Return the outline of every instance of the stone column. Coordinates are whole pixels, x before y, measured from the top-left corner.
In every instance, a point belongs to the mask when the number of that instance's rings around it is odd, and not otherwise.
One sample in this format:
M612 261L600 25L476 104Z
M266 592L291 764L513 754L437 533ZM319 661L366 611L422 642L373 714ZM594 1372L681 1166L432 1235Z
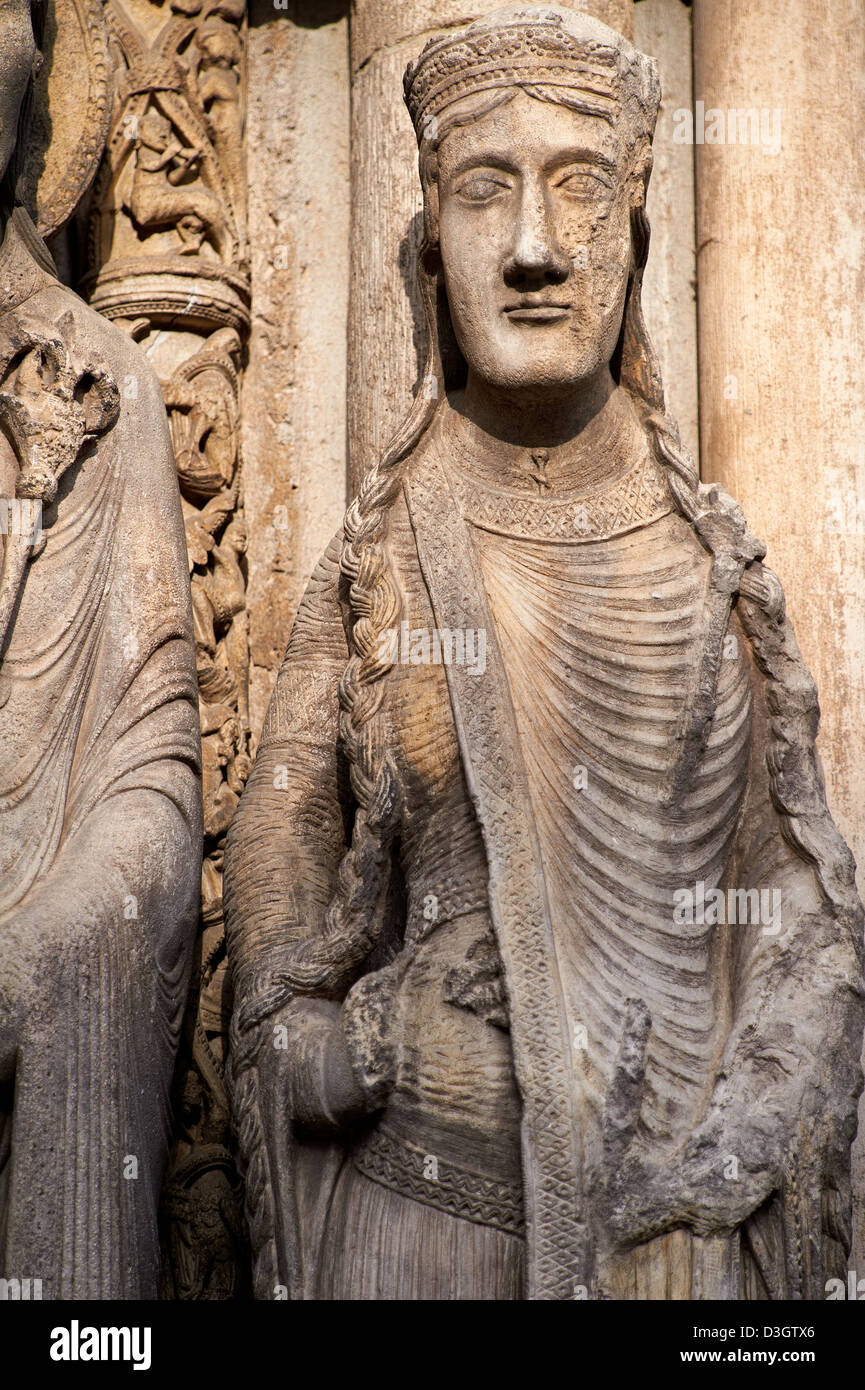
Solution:
M862 215L865 157L862 75L865 70L865 11L860 0L837 0L829 16L806 0L696 0L694 16L695 97L700 101L695 118L702 467L704 479L719 479L736 497L769 549L768 562L781 576L803 654L818 683L822 707L821 748L830 807L860 866L860 890L865 857L865 398L865 221ZM865 1259L865 1173L862 1113L855 1165L858 1261Z
M823 713L821 744L831 808L860 865L865 863L865 684L862 677L865 622L865 228L861 206L865 169L862 75L865 70L865 13L860 0L838 0L830 26L808 0L790 0L781 13L773 0L696 0L694 45L696 113L696 147L702 457L704 478L720 480L742 504L752 525L769 546L768 560L783 580L800 645L818 683Z
M402 100L402 76L407 63L437 30L468 22L500 7L502 0L353 0L350 20L352 100L351 160L352 226L348 344L348 424L351 483L355 488L372 461L379 455L409 408L421 369L423 318L416 286L416 256L420 238L422 201L416 169L417 149L414 133ZM577 6L633 38L633 0L589 0ZM387 344L386 358L376 348L376 344ZM381 178L383 168L390 172L386 181Z
M693 454L698 455L696 268L693 145L675 140L681 112L692 108L692 60L691 9L679 0L642 0L634 9L634 41L637 47L657 59L662 85L662 103L654 140L654 164L649 190L647 210L651 226L651 248L643 285L643 304L647 325L659 356L668 410L678 423L683 442Z
M248 368L244 378L241 434L245 464L245 507L249 525L250 713L254 737L260 730L297 606L313 567L341 523L346 503L346 355L349 243L349 127L348 0L290 0L277 11L270 0L251 0L249 11L249 97L247 131L252 313Z

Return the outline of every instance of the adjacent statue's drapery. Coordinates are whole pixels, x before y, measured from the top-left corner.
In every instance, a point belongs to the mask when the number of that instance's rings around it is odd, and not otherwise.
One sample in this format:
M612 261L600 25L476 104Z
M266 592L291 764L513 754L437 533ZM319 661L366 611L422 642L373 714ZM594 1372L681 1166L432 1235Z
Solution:
M57 281L51 260L26 213L18 207L10 216L0 254L0 415L4 497L42 498L42 537L25 559L10 612L7 605L19 512L8 508L0 596L4 625L0 683L0 1248L6 1278L41 1278L43 1297L155 1297L158 1254L155 1211L168 1140L170 1080L189 971L200 858L200 746L190 604L177 486L162 401L151 369L134 344Z
M352 504L299 609L252 772L225 855L229 951L235 986L231 1075L259 1297L310 1298L819 1298L850 1247L849 1153L860 1086L862 917L850 857L828 814L815 747L817 697L785 618L783 595L738 507L718 489L701 486L669 420L640 308L640 280L649 244L643 202L659 93L653 65L607 28L571 11L519 6L432 41L405 79L420 144L427 231L419 262L430 333L426 380L410 418ZM531 451L532 472L473 419L465 383L501 371L512 342L527 344L513 378L543 392L542 329L581 305L585 320L614 298L619 243L597 228L623 212L597 185L628 195L627 290L602 402L569 452ZM466 244L440 237L444 194L435 165L449 137L489 118L487 144L476 156L478 189L464 200L509 209L506 195L534 179L546 199L522 200L501 274L534 338L483 337ZM578 157L595 180L585 234L611 250L595 263L596 299L562 299L583 258L563 255L551 197L525 133L534 101L579 112L615 129L621 142ZM687 890L781 908L731 924L701 912L677 916L678 895ZM484 665L464 659L469 641L484 634ZM432 659L431 634L450 643L450 658ZM493 123L517 91L521 114Z

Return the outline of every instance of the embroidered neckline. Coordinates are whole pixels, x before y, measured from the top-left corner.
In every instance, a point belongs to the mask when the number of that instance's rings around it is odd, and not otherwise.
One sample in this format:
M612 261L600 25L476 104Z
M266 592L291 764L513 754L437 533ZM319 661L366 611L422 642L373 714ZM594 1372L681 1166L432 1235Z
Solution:
M442 460L463 518L480 529L520 539L544 540L560 543L582 543L599 540L625 533L655 521L675 509L663 469L649 451L629 472L598 492L564 498L521 495L495 488L467 475L455 461Z

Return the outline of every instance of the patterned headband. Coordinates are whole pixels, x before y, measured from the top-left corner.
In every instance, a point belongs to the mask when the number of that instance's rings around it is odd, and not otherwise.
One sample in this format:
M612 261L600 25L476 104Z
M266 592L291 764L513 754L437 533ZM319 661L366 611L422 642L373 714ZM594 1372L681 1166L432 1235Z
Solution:
M516 85L566 88L582 110L615 124L624 107L636 121L639 133L652 136L660 95L654 64L609 28L581 14L531 7L505 10L442 37L430 40L415 63L409 64L404 77L405 98L419 141L446 107L468 94Z

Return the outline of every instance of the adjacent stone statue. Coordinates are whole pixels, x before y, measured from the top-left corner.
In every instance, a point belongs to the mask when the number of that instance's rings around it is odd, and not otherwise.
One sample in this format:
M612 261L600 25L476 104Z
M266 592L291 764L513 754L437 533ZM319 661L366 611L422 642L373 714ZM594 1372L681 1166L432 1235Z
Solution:
M608 28L572 10L519 5L431 41L405 75L406 100L419 137L425 220L419 271L429 335L427 371L410 417L362 488L308 585L276 684L254 770L229 833L226 862L229 957L235 986L231 1071L258 1296L336 1299L823 1298L825 1279L843 1273L850 1239L849 1155L862 1081L862 916L851 857L828 815L815 743L818 699L785 617L783 593L735 502L700 481L668 415L639 300L649 236L644 204L660 90L654 64ZM369 344L386 369L388 343Z
M168 1145L170 1080L187 986L197 904L201 848L200 749L191 608L181 511L164 409L153 370L130 340L60 283L43 239L69 216L96 168L109 114L107 47L99 4L77 0L50 7L45 62L37 47L45 6L12 0L0 6L0 540L0 1267L6 1280L40 1280L43 1298L155 1297L158 1259L157 1198Z

